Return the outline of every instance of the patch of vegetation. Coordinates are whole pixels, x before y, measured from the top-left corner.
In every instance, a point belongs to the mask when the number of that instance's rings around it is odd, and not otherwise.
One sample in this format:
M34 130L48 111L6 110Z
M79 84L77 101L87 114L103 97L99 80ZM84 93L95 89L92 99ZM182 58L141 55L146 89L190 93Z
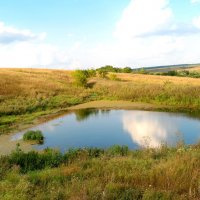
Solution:
M36 131L30 130L26 132L23 136L23 140L26 141L32 141L36 142L40 144L43 143L44 139L44 137L41 131L37 130Z
M103 69L97 69L97 70L99 77L104 79L107 78L108 71L102 68Z
M87 71L83 70L75 70L72 75L75 80L75 81L74 83L78 86L86 87L88 79L88 75Z
M198 144L193 146L185 146L183 145L172 148L164 146L159 149L144 149L132 151L126 147L114 146L107 149L92 148L76 149L70 149L64 153L51 149L47 149L39 153L34 151L26 153L21 151L19 147L10 155L0 157L0 199L93 199L108 199L112 200L125 199L154 200L158 199L175 200L181 200L186 199L195 200L200 198L199 186L200 174L199 170L200 166L200 147Z
M163 72L150 72L146 71L146 74L157 75L166 76L170 76L185 77L196 78L200 78L200 72L196 71L180 70L171 70L173 71Z
M96 70L99 71L111 72L120 73L129 73L133 72L133 69L129 67L119 68L114 67L110 65L106 65L106 66L101 67Z

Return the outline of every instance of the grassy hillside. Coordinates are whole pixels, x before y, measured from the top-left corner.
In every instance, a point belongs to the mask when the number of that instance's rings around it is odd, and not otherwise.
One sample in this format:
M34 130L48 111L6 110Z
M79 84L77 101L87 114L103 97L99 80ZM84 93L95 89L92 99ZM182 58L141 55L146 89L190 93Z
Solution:
M90 78L89 83L87 88L79 87L73 84L73 79L70 71L58 70L19 69L0 69L0 133L8 132L18 128L22 125L28 125L39 118L41 116L48 116L49 114L56 113L71 106L95 100L122 100L154 104L169 110L200 111L200 79L187 78L181 77L172 77L148 75L117 73L117 80L112 80L95 77Z

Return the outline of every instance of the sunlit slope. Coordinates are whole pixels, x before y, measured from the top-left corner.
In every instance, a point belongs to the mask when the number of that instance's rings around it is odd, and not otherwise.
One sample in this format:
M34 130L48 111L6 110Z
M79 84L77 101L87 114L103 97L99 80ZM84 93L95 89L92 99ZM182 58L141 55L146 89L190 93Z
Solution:
M200 108L200 79L188 78L180 77L160 76L136 74L122 73L117 73L117 80L110 80L108 74L108 78L104 79L97 76L93 77L88 80L88 87L77 87L73 82L71 71L59 70L27 69L0 69L0 133L7 131L7 129L23 122L29 123L40 116L56 110L60 110L65 109L71 106L96 100L120 100L141 103L146 103L156 105L165 108L169 106L171 110L182 111L198 111Z

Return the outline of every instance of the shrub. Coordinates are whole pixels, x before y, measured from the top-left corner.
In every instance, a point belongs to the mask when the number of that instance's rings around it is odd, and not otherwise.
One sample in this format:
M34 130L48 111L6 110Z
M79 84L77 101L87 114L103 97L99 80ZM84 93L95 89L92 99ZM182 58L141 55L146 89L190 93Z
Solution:
M96 70L92 69L88 69L87 71L86 69L87 75L88 78L93 77L97 76L96 75Z
M26 132L23 136L23 140L26 141L36 141L38 143L43 143L44 139L44 137L41 131L37 130L36 131L30 130Z
M126 67L122 69L121 72L126 73L131 73L132 71L133 70L129 67Z
M172 76L177 76L177 71L174 70L172 71L167 72L167 75Z
M75 81L74 82L77 86L86 87L88 78L89 76L87 71L85 70L75 70L72 74L73 77Z
M108 73L106 70L102 69L101 69L97 71L99 72L98 73L99 77L104 78L106 78Z

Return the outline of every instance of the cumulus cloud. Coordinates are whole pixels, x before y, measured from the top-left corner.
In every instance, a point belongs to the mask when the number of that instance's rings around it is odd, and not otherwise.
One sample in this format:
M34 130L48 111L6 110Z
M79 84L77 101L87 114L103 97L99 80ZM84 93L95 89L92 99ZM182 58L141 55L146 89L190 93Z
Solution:
M132 0L125 9L121 17L117 23L115 31L114 30L115 41L108 44L101 44L95 47L90 54L90 61L95 64L95 61L102 64L110 64L118 66L123 66L128 65L132 67L143 67L148 66L163 65L187 63L193 63L200 62L200 31L198 27L199 22L197 18L192 23L180 23L176 21L176 17L171 8L168 0L153 0L149 1L145 0ZM96 59L94 61L91 58Z
M74 60L69 58L67 49L63 50L53 45L45 43L44 39L47 37L45 32L39 34L35 34L29 30L23 29L23 30L12 27L6 25L2 22L0 22L0 67L35 67L64 68L69 67L72 63L74 66Z
M38 35L34 34L29 30L25 29L23 30L17 29L13 27L10 26L6 26L3 22L0 22L0 43L4 44L8 44L13 42L22 41L27 41L35 39L41 39L41 40L45 39L46 35L46 33L42 33Z
M148 34L156 34L163 31L163 29L172 29L171 25L172 17L173 15L171 10L168 6L168 1L164 0L154 0L150 1L144 0L132 0L127 8L125 9L121 18L117 24L116 30L115 32L115 36L121 39L139 37Z

